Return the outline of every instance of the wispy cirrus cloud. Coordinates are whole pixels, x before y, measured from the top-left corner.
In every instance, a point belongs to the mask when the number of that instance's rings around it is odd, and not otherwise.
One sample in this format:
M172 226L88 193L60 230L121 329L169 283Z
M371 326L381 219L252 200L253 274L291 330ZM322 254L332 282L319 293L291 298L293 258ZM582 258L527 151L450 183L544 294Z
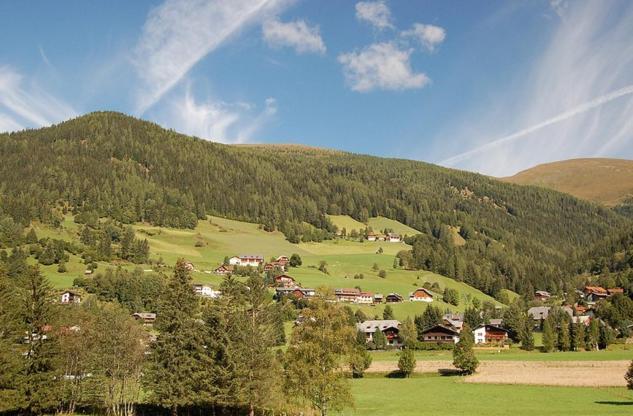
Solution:
M338 60L343 66L343 71L347 82L353 91L362 92L368 92L376 89L391 90L400 90L422 88L431 80L424 74L413 70L410 63L411 49L402 49L393 42L373 43L362 50L346 53L339 55Z
M76 116L76 112L65 102L51 95L36 84L25 85L24 77L14 69L8 66L1 66L0 71L0 131L14 131L29 127L37 127L46 126Z
M173 128L179 132L205 139L225 143L246 143L251 141L256 133L275 117L277 111L277 103L275 99L270 97L265 100L261 109L250 103L243 102L229 103L219 100L212 100L208 99L203 101L196 100L189 84L183 96L172 101L168 107L157 115L157 121Z
M322 54L326 53L326 47L321 37L319 27L317 26L310 26L303 20L298 20L291 22L284 23L276 19L272 19L264 23L262 28L264 39L269 46L274 47L292 47L299 54L312 52Z
M218 48L230 38L251 25L269 18L289 4L292 0L242 0L220 1L198 0L165 0L161 5L153 9L149 14L134 52L133 62L141 84L135 95L136 113L142 114L156 103L165 94L181 81L194 65L207 55Z
M460 122L458 130L447 130L438 139L444 148L453 144L453 154L440 160L443 164L498 176L509 175L534 165L567 158L607 156L633 157L633 42L633 3L625 1L574 2L556 10L563 14L550 40L530 71L531 76L524 81L521 88L503 93L490 104L491 115L482 117L481 113L467 116ZM448 137L455 138L449 142Z

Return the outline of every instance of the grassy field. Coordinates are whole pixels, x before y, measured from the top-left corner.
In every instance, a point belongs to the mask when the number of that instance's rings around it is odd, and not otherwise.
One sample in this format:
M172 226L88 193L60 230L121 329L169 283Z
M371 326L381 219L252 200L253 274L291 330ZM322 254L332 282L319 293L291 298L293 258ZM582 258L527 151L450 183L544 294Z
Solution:
M518 173L514 176L501 179L513 183L540 186L571 194L579 198L589 200L611 206L616 205L625 198L633 194L633 161L620 159L594 158L586 158L561 161L539 165Z
M303 266L289 270L289 274L305 287L315 288L360 287L364 290L386 294L396 292L406 297L411 291L427 282L439 284L441 292L445 287L455 288L460 294L461 298L457 307L442 302L440 293L433 303L443 309L462 310L476 297L481 301L495 302L492 298L465 284L430 272L393 269L395 255L400 251L410 249L405 243L362 242L339 239L315 243L290 244L280 232L264 232L258 225L216 217L212 217L205 221L199 221L198 226L192 230L167 228L138 224L134 226L138 237L149 239L152 259L162 258L166 264L172 265L181 257L194 263L196 270L193 274L194 281L218 286L223 278L210 273L223 261L224 257L242 254L260 254L266 258L297 253L303 258ZM56 288L70 287L75 278L84 274L85 266L77 256L71 256L65 273L57 273L57 265L42 266L42 270ZM71 241L77 239L78 226L68 216L60 229L52 229L35 224L37 235L65 239ZM427 304L406 302L392 305L396 318L400 319L422 313ZM394 221L383 218L374 218L381 227L397 228L403 233L408 227ZM382 316L384 305L372 306L352 306L361 309L369 316ZM380 278L373 268L374 263L388 274L386 278ZM320 261L327 261L328 274L318 271ZM122 264L127 268L139 267L145 270L152 269L149 265ZM98 271L114 266L106 263L99 263ZM358 274L363 274L364 279L353 279ZM382 247L382 254L377 253Z
M514 416L603 415L630 415L633 408L633 394L624 388L547 387L541 386L511 385L491 385L464 383L460 377L444 377L436 375L421 375L406 379L395 379L373 374L365 378L352 380L352 388L355 399L355 408L339 413L343 415L373 415L377 414L401 416L427 414L436 416L449 415L471 415L504 416L510 414Z
M614 344L608 350L598 351L589 351L567 352L543 353L536 351L527 352L516 347L505 350L476 350L476 354L479 360L536 361L600 361L623 360L633 360L633 345ZM421 361L452 360L452 351L416 351L416 360ZM397 351L373 351L371 354L374 361L398 361Z

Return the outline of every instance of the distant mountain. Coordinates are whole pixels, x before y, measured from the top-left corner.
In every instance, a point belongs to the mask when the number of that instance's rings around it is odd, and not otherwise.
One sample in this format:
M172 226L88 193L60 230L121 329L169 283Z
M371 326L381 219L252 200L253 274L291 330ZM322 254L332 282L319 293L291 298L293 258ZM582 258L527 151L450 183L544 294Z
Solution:
M70 212L81 221L91 218L108 217L124 223L140 222L179 228L194 228L199 219L212 215L259 223L264 230L281 230L290 242L317 241L334 237L336 229L328 215L347 215L365 224L370 217L383 217L398 221L422 233L410 239L412 251L401 256L401 263L404 267L430 270L465 282L493 295L505 288L528 294L535 288L550 289L562 287L564 279L572 275L574 259L581 257L585 248L610 236L633 223L610 210L552 190L514 185L481 175L409 160L381 158L298 146L229 146L186 136L151 123L117 113L99 111L47 128L0 135L0 249L3 243L3 230L10 229L14 223L25 226L34 220L56 225ZM464 244L454 245L455 230L465 240Z
M501 179L504 181L517 184L540 186L573 195L579 198L599 203L609 207L614 207L625 203L633 197L633 161L621 159L597 158L584 158L567 160L544 164L522 171L513 176Z

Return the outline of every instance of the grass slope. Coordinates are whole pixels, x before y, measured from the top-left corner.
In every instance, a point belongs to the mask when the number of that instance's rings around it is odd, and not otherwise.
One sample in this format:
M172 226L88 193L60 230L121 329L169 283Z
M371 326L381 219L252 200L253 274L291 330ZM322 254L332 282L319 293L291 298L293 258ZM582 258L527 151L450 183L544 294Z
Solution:
M489 385L464 383L460 377L443 377L436 375L421 375L406 379L394 379L378 376L370 376L352 381L352 390L356 401L355 408L339 413L343 415L374 415L378 414L402 416L428 414L436 416L451 415L473 415L504 416L511 414L515 416L602 415L629 415L633 404L633 395L624 388L599 388L553 387L518 385Z
M473 298L499 304L490 297L465 284L431 272L402 270L393 268L394 259L398 251L410 248L405 243L357 242L338 239L319 243L290 244L280 232L264 232L258 225L211 216L208 220L199 222L194 230L157 227L140 224L134 226L138 237L148 238L152 258L162 258L166 264L172 265L181 257L193 262L196 269L193 273L194 281L218 286L223 278L210 273L223 261L225 256L244 254L259 254L268 259L273 256L299 254L303 260L303 265L288 272L305 287L327 287L331 288L360 286L364 290L386 294L396 292L404 296L425 282L438 283L442 290L446 287L454 288L460 293L461 299L457 307L442 302L440 294L434 303L444 309L463 310ZM72 256L67 264L68 272L58 274L56 265L40 267L56 288L70 287L75 277L82 276L85 268L79 257ZM33 225L39 237L53 237L71 241L76 240L78 227L69 216L58 230L37 224ZM392 306L396 317L401 318L421 313L427 304L405 302ZM384 306L361 306L368 316L381 316ZM386 278L378 278L378 272L372 270L374 264L388 273ZM327 261L328 275L318 271L320 261ZM123 267L149 269L150 265L136 265L123 263ZM113 266L105 263L99 263L98 271ZM356 274L364 274L364 279L353 279ZM376 253L382 246L383 254Z
M589 200L609 206L615 206L626 198L633 195L633 161L620 159L593 158L567 160L539 165L518 173L512 177L502 178L507 182L525 185L535 185L556 190L570 194L579 198Z

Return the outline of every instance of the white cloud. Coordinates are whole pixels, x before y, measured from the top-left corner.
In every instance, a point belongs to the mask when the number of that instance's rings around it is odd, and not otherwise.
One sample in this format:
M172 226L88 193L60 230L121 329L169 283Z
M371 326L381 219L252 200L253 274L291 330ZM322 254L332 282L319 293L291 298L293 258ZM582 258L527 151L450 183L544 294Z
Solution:
M157 117L157 122L165 124L179 132L209 140L226 143L243 143L252 141L254 135L270 121L274 118L277 111L277 103L275 99L270 97L265 100L264 108L258 112L252 104L243 102L233 103L209 100L205 102L198 102L193 96L189 87L181 99L174 100L168 108L167 112Z
M10 131L17 130L27 127L37 127L46 126L73 117L77 114L70 106L33 84L24 86L23 76L8 66L2 66L0 70L0 131Z
M343 66L344 75L352 90L360 92L367 92L375 89L394 90L400 90L420 88L424 87L431 80L423 73L417 73L412 70L410 63L410 56L413 50L403 50L391 42L371 44L359 52L352 52L339 55L338 60Z
M412 28L401 33L402 37L408 37L413 38L419 42L421 46L431 52L445 40L446 32L443 28L435 25L415 23Z
M365 21L371 24L381 30L389 28L393 28L391 12L385 1L364 1L362 2L358 2L355 7L357 20Z
M326 47L320 35L319 26L309 26L304 20L298 20L293 22L283 23L278 20L274 19L265 22L262 29L264 38L267 44L272 47L282 47L284 46L293 47L297 53L306 53L313 52L322 54L326 52Z
M136 110L140 115L156 103L163 95L177 84L197 62L220 46L232 36L252 24L265 20L289 4L290 0L234 0L228 1L188 0L165 0L162 4L151 11L144 25L141 36L135 49L133 61L142 84L136 95Z
M509 175L538 164L570 158L607 156L633 158L633 97L633 44L630 40L633 35L633 2L578 2L570 3L545 49L529 70L530 77L517 83L519 87L502 93L488 105L490 115L470 114L456 124L462 126L455 131L447 130L438 138L445 150L452 143L454 156L445 159L447 165L499 176Z
M559 17L563 18L569 5L567 1L568 0L550 0L550 5L552 9Z

